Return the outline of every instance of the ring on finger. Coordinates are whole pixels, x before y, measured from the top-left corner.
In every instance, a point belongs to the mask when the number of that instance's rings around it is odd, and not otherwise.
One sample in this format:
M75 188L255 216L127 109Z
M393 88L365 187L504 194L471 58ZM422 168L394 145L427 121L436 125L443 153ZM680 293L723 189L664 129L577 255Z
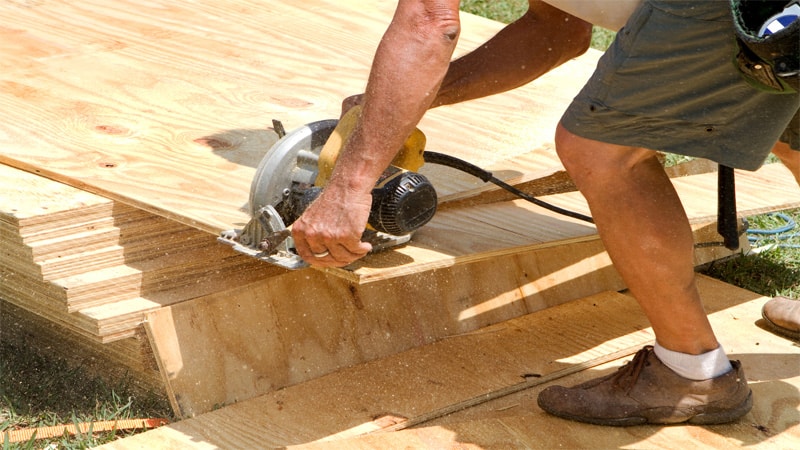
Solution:
M316 258L323 258L329 255L329 251L327 250L322 251L324 252L316 253L312 253L312 255Z

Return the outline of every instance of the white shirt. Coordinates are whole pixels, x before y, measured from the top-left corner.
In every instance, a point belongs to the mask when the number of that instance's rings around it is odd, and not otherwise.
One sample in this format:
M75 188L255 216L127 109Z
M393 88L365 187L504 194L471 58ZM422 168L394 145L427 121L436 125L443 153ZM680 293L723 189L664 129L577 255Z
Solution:
M625 24L627 20L642 0L542 0L542 1L590 23L613 31L617 31Z

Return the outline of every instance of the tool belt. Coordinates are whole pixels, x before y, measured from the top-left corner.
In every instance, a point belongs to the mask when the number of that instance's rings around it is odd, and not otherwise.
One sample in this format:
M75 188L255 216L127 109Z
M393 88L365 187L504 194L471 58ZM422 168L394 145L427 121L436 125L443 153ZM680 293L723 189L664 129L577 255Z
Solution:
M765 25L769 23L778 24L776 17L793 5L800 4L797 0L790 1L768 0L731 0L733 19L739 51L736 57L735 64L748 82L760 89L775 93L795 93L800 91L800 20L796 20L785 26L775 26L778 30L774 32L764 30Z

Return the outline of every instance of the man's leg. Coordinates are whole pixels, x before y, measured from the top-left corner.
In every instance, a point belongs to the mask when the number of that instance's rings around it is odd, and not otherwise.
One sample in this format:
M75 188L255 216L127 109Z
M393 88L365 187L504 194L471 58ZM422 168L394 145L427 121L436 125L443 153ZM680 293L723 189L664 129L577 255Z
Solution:
M693 263L693 235L679 198L653 151L604 143L580 137L558 126L556 144L561 160L588 202L599 233L613 262L650 321L656 336L655 347L647 346L638 352L632 361L613 374L572 387L551 386L539 393L538 404L545 411L564 418L597 424L621 426L655 423L660 424L686 422L697 424L725 423L736 419L747 413L752 406L752 395L739 362L728 360L714 335L697 291Z
M588 202L599 233L613 262L650 321L659 343L669 350L696 355L715 349L719 346L708 320L696 287L693 263L694 242L690 225L676 192L653 151L604 143L579 137L559 126L556 138L558 153L567 170Z
M762 315L768 327L777 333L795 340L800 340L800 301L786 297L775 297L765 303L762 309ZM793 174L800 186L800 151L794 150L787 143L779 142L772 148L772 153L776 155L780 160Z
M791 171L800 186L800 151L794 150L786 142L777 142L773 148L772 153L777 156L784 165Z

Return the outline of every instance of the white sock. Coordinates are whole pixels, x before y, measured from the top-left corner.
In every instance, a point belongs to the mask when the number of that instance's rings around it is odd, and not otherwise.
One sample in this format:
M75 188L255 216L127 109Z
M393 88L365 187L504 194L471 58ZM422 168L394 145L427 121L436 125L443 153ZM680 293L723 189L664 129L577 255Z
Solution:
M654 351L657 357L668 367L684 378L695 380L704 380L718 377L732 370L730 362L721 345L717 349L698 355L693 355L674 351L664 348L656 341L654 345Z

